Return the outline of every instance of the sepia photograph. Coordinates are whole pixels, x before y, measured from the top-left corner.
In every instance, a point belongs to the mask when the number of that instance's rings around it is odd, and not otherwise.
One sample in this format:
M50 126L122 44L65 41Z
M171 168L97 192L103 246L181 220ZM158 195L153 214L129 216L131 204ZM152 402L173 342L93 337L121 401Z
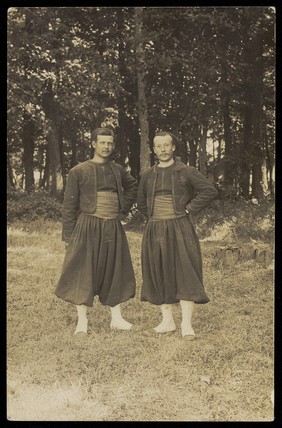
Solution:
M271 422L275 420L274 361L274 306L275 162L276 8L271 6L53 7L24 7L7 8L7 264L6 421L209 422Z

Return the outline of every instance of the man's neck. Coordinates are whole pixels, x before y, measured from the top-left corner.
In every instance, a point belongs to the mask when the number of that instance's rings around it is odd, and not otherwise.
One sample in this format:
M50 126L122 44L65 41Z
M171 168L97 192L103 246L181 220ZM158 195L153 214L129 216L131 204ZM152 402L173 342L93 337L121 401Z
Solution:
M93 162L102 164L107 162L108 160L108 158L103 158L99 156L95 156L95 153L92 159L91 159Z
M174 159L173 158L168 161L166 162L159 161L159 166L163 168L171 166L174 162Z

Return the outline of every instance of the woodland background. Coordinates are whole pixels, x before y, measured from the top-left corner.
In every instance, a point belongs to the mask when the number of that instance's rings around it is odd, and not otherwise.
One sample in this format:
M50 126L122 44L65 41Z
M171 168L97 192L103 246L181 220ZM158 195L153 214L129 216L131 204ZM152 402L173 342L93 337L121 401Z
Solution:
M260 200L274 196L275 86L275 9L270 7L250 7L101 7L16 7L8 9L8 191L23 190L30 193L40 190L57 197L63 193L69 169L92 155L90 132L97 127L108 125L113 126L117 136L114 159L131 170L132 175L139 179L139 173L155 162L152 152L152 139L155 131L166 130L174 132L180 138L177 153L184 162L196 167L213 181L220 192L220 199L244 198Z

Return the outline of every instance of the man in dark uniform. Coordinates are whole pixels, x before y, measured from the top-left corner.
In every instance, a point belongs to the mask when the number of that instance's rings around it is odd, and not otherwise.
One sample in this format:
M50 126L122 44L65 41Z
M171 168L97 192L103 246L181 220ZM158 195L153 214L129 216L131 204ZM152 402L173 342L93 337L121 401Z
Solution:
M141 300L150 302L161 307L163 319L160 324L151 330L151 334L167 333L176 330L172 312L172 304L180 303L182 314L181 333L183 338L190 340L195 339L195 333L191 321L195 303L208 303L209 299L203 286L202 269L202 262L199 241L190 218L190 213L194 214L206 207L217 197L217 191L207 178L202 175L197 169L175 160L173 155L176 148L176 139L174 135L168 132L159 132L154 139L154 151L159 163L146 171L141 177L138 191L137 204L138 208L148 219L144 232L142 243L142 265L143 283L141 293Z
M95 151L93 159L80 163L70 170L65 191L62 213L63 219L62 238L65 242L67 247L61 275L55 291L56 295L66 301L76 305L78 317L75 333L87 333L88 322L87 317L87 307L92 307L95 295L99 296L100 303L110 306L111 316L110 329L130 330L133 326L121 316L120 304L135 296L135 279L127 239L119 217L127 214L132 205L136 201L137 189L137 182L121 165L109 160L114 148L114 135L112 129L98 128L92 133L92 144Z

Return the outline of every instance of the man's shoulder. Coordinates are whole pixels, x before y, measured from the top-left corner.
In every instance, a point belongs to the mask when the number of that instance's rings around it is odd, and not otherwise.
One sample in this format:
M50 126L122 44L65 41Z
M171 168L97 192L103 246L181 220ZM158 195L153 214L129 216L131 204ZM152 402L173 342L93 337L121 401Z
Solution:
M119 164L112 160L110 161L109 162L109 163L113 170L120 174L125 175L127 171L126 170L123 166Z
M117 163L113 160L110 160L109 163L113 168L120 170L125 170L125 168L121 165Z
M195 169L195 167L191 166L186 164L181 161L177 161L176 164L176 169L182 171L180 170L184 170L188 173L192 173Z
M149 167L144 171L143 171L141 175L144 179L146 177L155 170L156 165L152 165L154 166Z
M77 171L82 170L87 168L89 164L89 160L79 163L70 169L70 171Z

